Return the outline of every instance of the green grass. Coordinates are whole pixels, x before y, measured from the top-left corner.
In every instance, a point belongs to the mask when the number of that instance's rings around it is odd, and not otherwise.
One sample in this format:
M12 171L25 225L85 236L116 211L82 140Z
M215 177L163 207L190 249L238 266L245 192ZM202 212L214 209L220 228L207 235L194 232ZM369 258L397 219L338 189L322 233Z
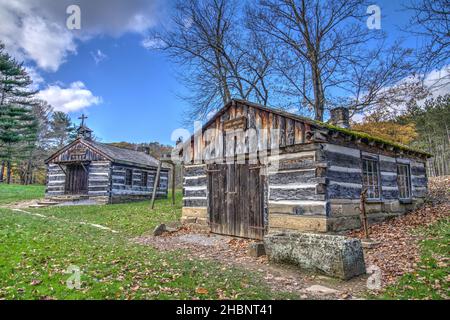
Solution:
M30 185L26 186L11 184L12 185L4 184L0 184L0 205L5 204L12 203L23 200L31 200L33 199L44 198L45 186L41 185Z
M178 206L172 207L169 199L158 200L154 210L149 210L149 202L99 206L53 207L28 211L62 219L44 218L0 208L0 299L177 299L209 299L226 298L249 299L268 299L293 297L284 293L271 292L260 275L242 269L229 267L213 261L195 259L189 260L181 251L167 252L160 252L148 246L135 244L130 238L149 232L159 222L176 220L180 215L180 194L176 194ZM70 289L65 283L71 276L65 272L73 264L81 269L81 289ZM81 221L96 223L110 227L120 232L114 233L77 223ZM3 204L9 201L1 192L0 200ZM29 194L23 195L24 199L30 199Z
M160 199L155 201L155 209L151 210L149 201L126 203L122 204L108 205L74 206L66 206L50 207L42 209L31 209L28 211L37 212L48 216L92 223L100 224L130 236L138 236L151 231L158 224L163 222L176 221L181 217L182 197L181 192L176 192L176 205L172 207L170 195L167 199L162 200Z
M425 235L426 239L421 242L421 260L416 271L402 276L395 285L388 287L381 298L390 299L450 299L450 290L449 286L450 280L450 267L449 263L450 241L450 219L444 219L427 228L416 231Z

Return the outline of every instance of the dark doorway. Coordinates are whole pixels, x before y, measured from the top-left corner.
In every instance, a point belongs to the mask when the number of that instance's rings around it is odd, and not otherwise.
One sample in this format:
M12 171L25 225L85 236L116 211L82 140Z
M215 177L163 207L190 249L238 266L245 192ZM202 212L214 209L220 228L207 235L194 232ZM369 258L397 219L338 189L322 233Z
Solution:
M256 165L242 164L213 164L208 166L208 188L209 192L208 203L208 210L212 232L227 235L256 239L262 239L264 235L264 176L260 176L260 167Z
M73 164L67 166L66 173L65 194L88 194L88 174L86 164L84 167L80 164Z

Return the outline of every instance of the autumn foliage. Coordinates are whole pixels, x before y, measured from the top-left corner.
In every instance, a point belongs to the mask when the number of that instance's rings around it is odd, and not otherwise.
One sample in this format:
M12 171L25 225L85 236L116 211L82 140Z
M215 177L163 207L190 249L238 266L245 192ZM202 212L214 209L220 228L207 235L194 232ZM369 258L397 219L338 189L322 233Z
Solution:
M406 145L410 144L417 136L414 123L400 124L393 121L381 121L377 122L367 121L362 122L364 123L359 123L352 126L353 130L366 133L380 138L384 140L392 141Z

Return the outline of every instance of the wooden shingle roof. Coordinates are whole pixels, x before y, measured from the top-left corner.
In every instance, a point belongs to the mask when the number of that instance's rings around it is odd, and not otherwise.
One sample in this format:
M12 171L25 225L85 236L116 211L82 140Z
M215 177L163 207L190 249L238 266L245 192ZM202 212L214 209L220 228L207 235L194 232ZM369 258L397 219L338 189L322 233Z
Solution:
M51 156L45 161L47 163L53 160L70 149L75 148L76 146L81 144L90 149L104 158L116 163L142 167L158 167L159 161L155 158L143 152L122 148L107 144L81 138L79 138L64 147L60 149Z
M156 167L159 165L159 161L153 157L143 152L122 148L107 144L91 141L87 142L92 145L100 151L109 157L112 161L120 163L124 163L140 165Z

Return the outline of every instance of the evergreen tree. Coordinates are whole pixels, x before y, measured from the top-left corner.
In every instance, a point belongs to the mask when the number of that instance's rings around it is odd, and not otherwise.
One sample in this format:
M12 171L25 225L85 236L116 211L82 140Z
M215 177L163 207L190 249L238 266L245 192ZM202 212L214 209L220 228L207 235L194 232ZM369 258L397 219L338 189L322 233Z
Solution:
M69 116L63 112L57 111L52 114L52 118L50 122L50 131L51 129L50 137L53 146L57 149L62 147L76 137L76 129Z
M19 161L25 159L35 147L39 127L38 122L33 112L33 98L36 92L30 89L32 82L23 66L4 51L4 45L0 43L0 157L7 166L6 181L11 183L11 167Z

